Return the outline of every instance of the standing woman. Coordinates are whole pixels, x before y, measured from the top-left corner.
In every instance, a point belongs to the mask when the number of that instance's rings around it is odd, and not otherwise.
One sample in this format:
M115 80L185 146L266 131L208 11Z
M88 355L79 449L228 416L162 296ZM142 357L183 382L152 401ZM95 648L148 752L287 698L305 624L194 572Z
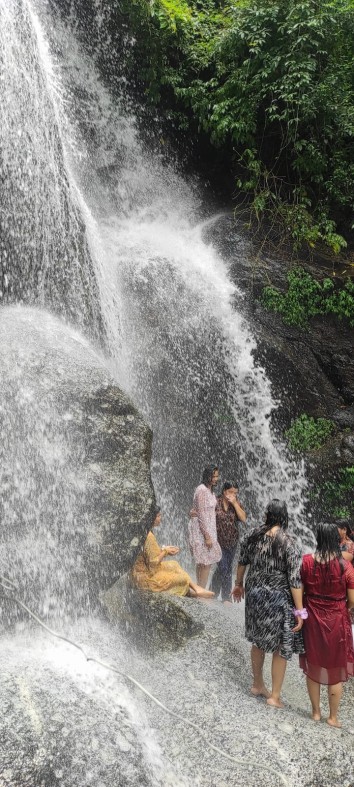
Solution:
M286 503L275 498L267 507L265 524L255 529L242 540L235 584L232 594L235 600L240 601L245 594L245 636L252 643L251 654L251 661L253 676L252 695L266 697L268 705L278 708L284 707L280 699L280 695L287 664L294 652L300 653L304 650L301 629L307 614L303 607L300 571L301 563L301 552L287 532L288 524L288 515ZM264 685L263 666L266 652L272 652L272 689L271 694ZM249 567L244 591L243 580L247 565Z
M341 727L337 714L342 692L342 683L354 675L354 653L351 626L348 608L354 607L354 570L351 564L343 559L340 547L340 538L336 524L320 524L317 531L317 545L315 553L303 556L301 574L308 612L308 619L304 632L305 654L300 656L300 665L307 677L307 687L312 706L312 718L316 721L321 719L320 704L320 684L327 685L330 712L327 722L334 727Z
M217 598L221 589L222 602L230 604L230 599L232 587L232 573L233 563L239 540L240 533L239 522L246 523L246 513L240 503L238 496L238 485L234 482L224 482L221 495L217 498L216 515L216 519L217 539L221 549L222 555L213 575L211 586Z
M196 564L196 579L199 586L206 589L211 565L221 560L221 549L217 541L216 522L216 510L217 499L213 491L219 479L219 472L217 467L213 465L208 465L203 472L201 484L195 490L193 501L193 512L189 524L189 541L191 552Z

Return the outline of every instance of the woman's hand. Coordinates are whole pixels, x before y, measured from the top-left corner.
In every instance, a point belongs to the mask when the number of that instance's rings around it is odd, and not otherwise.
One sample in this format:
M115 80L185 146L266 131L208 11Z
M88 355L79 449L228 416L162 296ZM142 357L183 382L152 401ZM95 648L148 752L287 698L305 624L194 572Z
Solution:
M165 546L164 549L167 555L174 555L178 554L180 550L179 547L175 546Z
M231 490L226 490L224 493L224 497L231 503L237 503L239 502L236 494L235 491Z
M189 513L189 518L197 518L198 514L196 510L197 509L192 508Z
M303 626L304 620L302 617L298 616L296 616L297 623L295 627L291 630L295 633L301 630L302 626Z
M209 549L213 546L213 542L211 537L208 535L206 536L205 537L205 544Z
M235 584L231 594L232 598L233 597L234 601L239 602L244 598L245 593L243 585L237 584Z

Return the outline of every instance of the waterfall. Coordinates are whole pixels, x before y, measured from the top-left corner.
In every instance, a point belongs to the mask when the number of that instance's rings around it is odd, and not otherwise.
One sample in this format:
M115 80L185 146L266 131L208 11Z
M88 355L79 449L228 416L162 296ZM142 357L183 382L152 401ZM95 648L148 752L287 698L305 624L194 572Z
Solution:
M73 183L66 165L57 106L62 99L54 93L60 89L37 18L30 3L7 0L0 3L0 69L2 113L0 128L0 177L2 196L0 219L0 255L1 273L0 296L5 303L16 301L46 306L85 328L96 339L102 330L95 278ZM66 146L72 144L67 137Z
M253 360L256 343L242 293L231 276L226 258L213 246L211 225L222 220L205 201L195 180L187 180L165 156L150 152L140 140L134 116L108 94L94 63L77 42L72 16L66 23L54 16L48 0L0 0L0 74L3 113L0 128L0 175L3 193L0 214L1 327L3 339L0 420L1 433L2 529L0 560L8 565L26 599L37 603L36 582L44 589L38 611L51 621L56 616L66 633L96 655L138 675L151 688L156 667L132 653L117 630L89 616L86 567L80 562L81 507L87 523L88 483L81 466L80 441L75 442L62 391L68 378L79 395L99 380L113 380L130 395L154 431L152 475L166 521L165 537L182 545L181 561L187 565L186 528L193 490L199 482L203 466L213 460L220 467L221 477L238 481L241 499L253 523L258 522L269 499L278 495L286 498L295 531L310 541L311 533L302 520L306 483L302 466L292 461L270 422L277 405L265 370ZM162 756L143 706L117 676L85 661L69 646L46 639L26 626L3 640L0 657L0 679L5 711L0 731L7 753L0 756L0 775L12 784L88 785L110 787L114 784L182 787L195 782L192 774L187 782L168 758L180 758L178 743L187 733L183 723L174 753ZM177 711L180 688L187 675L198 693L185 704L187 713L202 712L204 692L210 692L210 673L203 683L181 656L180 663L170 661L162 680ZM233 228L234 248L233 271L248 247ZM174 738L178 720L163 717L167 737ZM189 749L200 745L188 735L182 766L189 768ZM35 540L28 540L26 527L35 521ZM68 617L67 587L72 582ZM161 723L156 708L154 725Z
M10 249L2 259L10 290L12 285L11 267L21 263L21 291L15 293L17 298L49 304L53 310L61 310L77 325L90 323L87 333L96 335L100 324L110 369L141 410L154 431L153 479L169 525L169 536L183 543L193 488L199 483L202 467L211 460L218 464L223 478L238 480L241 498L253 521L258 522L269 499L275 496L285 497L297 532L311 539L303 520L303 502L306 486L303 468L289 459L284 445L272 430L270 417L277 405L264 369L254 362L255 340L245 310L242 293L231 279L227 264L207 238L206 205L202 203L195 182L188 182L160 156L150 153L139 140L134 119L111 99L99 77L94 63L83 53L71 29L58 19L53 26L47 2L12 1L1 6L1 29L5 44L7 122L0 133L6 136L3 170L10 185L13 214L21 217L8 243L9 223L5 218L5 243ZM247 253L247 247L235 233L235 257ZM11 167L22 172L18 182ZM21 129L21 118L26 115L25 127Z

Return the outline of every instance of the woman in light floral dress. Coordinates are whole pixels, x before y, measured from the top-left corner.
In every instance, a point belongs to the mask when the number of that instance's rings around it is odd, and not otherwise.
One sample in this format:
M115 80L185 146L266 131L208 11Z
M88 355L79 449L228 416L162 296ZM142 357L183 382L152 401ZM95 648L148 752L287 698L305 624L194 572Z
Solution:
M189 523L189 541L191 552L196 564L196 574L197 584L204 588L207 586L211 564L218 563L221 558L221 549L217 541L216 520L216 515L215 511L217 500L213 490L218 482L219 474L218 469L215 465L210 465L205 468L202 478L202 482L196 489L194 494L192 516Z

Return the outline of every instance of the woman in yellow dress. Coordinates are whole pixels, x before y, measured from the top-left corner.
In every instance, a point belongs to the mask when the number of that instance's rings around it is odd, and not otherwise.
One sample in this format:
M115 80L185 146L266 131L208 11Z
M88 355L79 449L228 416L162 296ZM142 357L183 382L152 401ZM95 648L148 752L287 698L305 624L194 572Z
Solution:
M180 552L177 546L168 546L160 547L152 531L150 531L147 536L142 553L137 559L132 570L132 581L138 588L155 592L165 592L180 596L190 596L206 598L212 598L214 593L196 585L176 560L170 561L164 561L168 555L176 555ZM161 513L158 508L152 528L159 526L161 522Z

